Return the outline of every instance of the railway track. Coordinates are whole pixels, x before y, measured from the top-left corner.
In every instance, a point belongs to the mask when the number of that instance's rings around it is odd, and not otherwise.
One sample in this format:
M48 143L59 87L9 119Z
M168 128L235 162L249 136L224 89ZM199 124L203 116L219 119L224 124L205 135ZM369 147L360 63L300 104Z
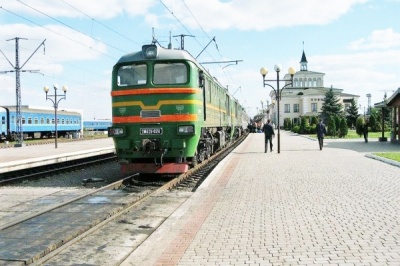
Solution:
M10 262L19 262L23 265L41 265L51 260L66 249L84 239L118 218L136 209L141 210L148 208L139 207L151 197L165 191L194 191L213 168L243 140L245 136L226 149L214 155L203 163L183 174L169 181L151 182L144 181L136 174L106 186L75 198L68 200L30 216L5 225L0 228L0 246L7 249L0 252L0 264ZM122 219L119 224L127 223ZM146 225L141 229L146 230ZM25 248L20 248L22 243Z
M0 186L14 184L29 180L35 180L51 175L72 171L86 167L94 165L117 160L115 153L108 153L104 154L77 160L68 161L55 164L48 165L10 172L0 174Z

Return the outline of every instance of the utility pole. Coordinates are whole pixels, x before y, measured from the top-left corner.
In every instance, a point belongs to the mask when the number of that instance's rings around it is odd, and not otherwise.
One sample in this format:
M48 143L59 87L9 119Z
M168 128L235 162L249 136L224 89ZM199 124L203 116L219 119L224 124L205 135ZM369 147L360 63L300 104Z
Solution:
M15 40L16 46L16 53L15 58L16 62L15 67L0 49L0 51L14 69L15 70L5 71L0 71L0 73L16 72L16 138L17 142L14 147L22 147L23 145L23 132L22 128L21 105L21 100L20 77L20 72L27 72L36 73L40 71L38 70L21 70L29 60L44 43L46 39L42 42L26 61L20 68L19 63L19 41L20 39L27 40L27 39L17 37L12 39L6 40L8 41Z
M172 37L181 37L181 50L184 50L184 37L196 37L192 35L179 34L181 35L176 35Z

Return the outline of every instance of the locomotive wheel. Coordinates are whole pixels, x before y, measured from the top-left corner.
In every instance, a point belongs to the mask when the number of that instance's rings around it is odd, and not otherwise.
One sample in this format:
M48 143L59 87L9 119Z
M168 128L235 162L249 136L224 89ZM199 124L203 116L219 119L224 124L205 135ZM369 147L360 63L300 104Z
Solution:
M193 167L197 166L198 162L197 157L197 151L192 158L192 159L191 163Z
M202 163L205 159L205 153L206 152L202 151L198 154L198 162Z

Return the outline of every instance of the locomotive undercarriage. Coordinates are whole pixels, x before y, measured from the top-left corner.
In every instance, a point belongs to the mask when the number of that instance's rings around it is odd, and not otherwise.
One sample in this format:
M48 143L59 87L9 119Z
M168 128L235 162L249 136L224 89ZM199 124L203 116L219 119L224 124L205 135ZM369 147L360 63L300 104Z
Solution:
M202 131L201 138L200 138L196 154L192 159L192 166L202 162L206 159L208 159L211 155L229 145L232 141L230 137L231 135L231 127L224 128L220 127L215 128L203 128ZM235 133L234 138L237 138L240 134Z
M143 139L135 144L131 151L124 150L125 155L121 157L127 158L121 162L121 171L124 173L131 172L154 173L173 173L186 172L190 167L193 167L209 158L218 151L230 145L232 140L230 136L231 128L217 127L219 128L202 128L200 137L194 157L186 157L186 148L184 144L172 144L166 145L165 140L163 144L161 140L162 139L154 138ZM240 132L236 128L233 138L240 136ZM140 158L133 159L132 155L140 153ZM173 140L170 142L177 141L179 140Z

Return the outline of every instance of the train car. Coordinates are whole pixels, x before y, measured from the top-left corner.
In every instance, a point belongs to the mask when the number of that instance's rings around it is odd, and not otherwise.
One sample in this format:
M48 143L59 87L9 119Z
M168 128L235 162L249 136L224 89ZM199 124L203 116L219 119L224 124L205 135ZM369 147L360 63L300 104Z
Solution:
M125 55L115 64L112 74L112 127L109 128L108 135L113 138L117 155L121 164L121 172L126 173L151 173L174 174L184 173L191 167L201 162L220 149L228 145L236 138L244 133L243 120L248 117L244 109L232 95L185 50L167 49L152 44L143 46L141 51Z
M49 138L55 135L55 114L54 110L48 109L43 109L39 107L21 106L21 117L23 137L25 139L29 138L33 139L38 138ZM68 135L80 132L82 128L81 123L82 116L80 112L73 111L57 110L57 131L59 137L65 137ZM2 106L0 109L0 116L1 120L0 125L0 139L4 141L5 140L12 141L16 140L17 130L17 126L16 122L17 112L15 106Z
M107 131L109 127L113 126L112 125L112 121L110 120L87 120L83 121L83 130L86 131Z

